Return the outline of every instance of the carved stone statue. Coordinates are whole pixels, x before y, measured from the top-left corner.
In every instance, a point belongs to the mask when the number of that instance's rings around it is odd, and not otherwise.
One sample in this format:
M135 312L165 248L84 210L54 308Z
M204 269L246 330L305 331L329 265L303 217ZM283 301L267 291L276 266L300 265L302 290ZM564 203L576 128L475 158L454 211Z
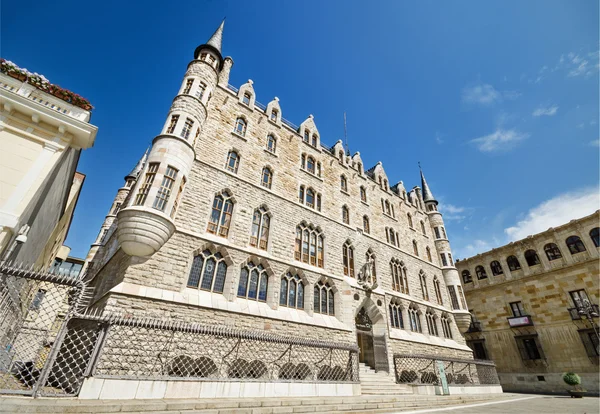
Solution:
M365 264L361 268L358 274L357 280L359 284L368 292L370 292L378 287L377 281L373 281L373 271L374 261L372 258L368 258Z

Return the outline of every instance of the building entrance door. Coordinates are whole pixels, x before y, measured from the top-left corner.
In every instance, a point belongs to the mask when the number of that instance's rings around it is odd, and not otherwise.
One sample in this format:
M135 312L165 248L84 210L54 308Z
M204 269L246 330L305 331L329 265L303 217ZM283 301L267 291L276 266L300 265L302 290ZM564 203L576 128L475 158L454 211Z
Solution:
M359 356L359 362L364 363L374 369L375 369L375 362L373 338L372 327L372 323L364 308L361 308L355 319L357 335L357 343L360 349Z

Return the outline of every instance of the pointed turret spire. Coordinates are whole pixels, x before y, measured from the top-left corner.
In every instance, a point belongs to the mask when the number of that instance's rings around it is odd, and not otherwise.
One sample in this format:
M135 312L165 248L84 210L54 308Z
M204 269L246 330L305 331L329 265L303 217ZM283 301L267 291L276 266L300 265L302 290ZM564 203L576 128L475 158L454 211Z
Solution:
M149 150L147 149L144 154L137 163L135 167L133 169L125 178L125 180L132 179L136 179L139 174L143 168L147 159L148 153Z
M432 193L427 183L420 165L420 163L419 163L421 182L423 201L427 203L428 202L435 202L436 206L438 203L433 196Z
M219 59L219 69L222 68L223 63L222 50L222 46L223 32L225 20L224 18L219 27L215 31L210 38L206 43L201 45L196 48L194 54L194 58L197 59L202 49L208 49L215 54L216 54Z

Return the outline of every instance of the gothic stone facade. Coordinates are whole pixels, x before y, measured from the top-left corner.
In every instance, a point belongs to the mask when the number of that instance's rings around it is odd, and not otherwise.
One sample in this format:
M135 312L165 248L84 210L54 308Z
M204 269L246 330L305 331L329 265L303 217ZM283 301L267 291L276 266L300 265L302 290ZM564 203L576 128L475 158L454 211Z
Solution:
M96 291L92 306L105 311L158 317L268 331L283 335L359 344L364 350L364 361L373 365L371 337L382 338L385 350L377 355L379 367L392 366L393 353L425 354L449 357L473 358L461 332L466 330L470 319L443 225L442 217L425 181L407 193L401 182L391 187L381 163L366 171L358 152L349 157L339 141L332 149L323 145L312 114L298 128L284 119L277 97L265 107L257 102L252 80L237 89L227 84L233 59L221 57L222 25L208 43L197 48L163 127L136 175L135 184L122 187L90 255L88 276ZM367 279L370 289L358 283L359 273L368 256L374 260L373 275ZM360 311L365 329L357 331L356 318Z
M475 321L466 336L467 342L474 350L476 357L495 360L502 387L507 391L544 392L563 392L568 388L561 379L563 373L569 371L578 373L582 377L584 389L598 393L598 357L597 316L592 318L596 333L587 318L578 313L586 299L598 313L600 267L599 262L599 211L591 215L458 262L457 266L462 276L465 294Z

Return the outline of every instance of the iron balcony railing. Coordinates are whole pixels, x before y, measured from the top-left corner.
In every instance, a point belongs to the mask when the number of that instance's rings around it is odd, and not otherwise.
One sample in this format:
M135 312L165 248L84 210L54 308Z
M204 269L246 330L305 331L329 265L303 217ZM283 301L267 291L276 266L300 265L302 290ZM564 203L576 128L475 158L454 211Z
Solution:
M573 307L575 308L568 308L568 310L570 314L572 320L581 320L583 315L584 317L586 313L582 314L578 313L580 312L581 308ZM599 307L599 305L593 305L595 304L591 305L592 310L596 315L600 314ZM599 317L597 316L592 316L595 317Z

